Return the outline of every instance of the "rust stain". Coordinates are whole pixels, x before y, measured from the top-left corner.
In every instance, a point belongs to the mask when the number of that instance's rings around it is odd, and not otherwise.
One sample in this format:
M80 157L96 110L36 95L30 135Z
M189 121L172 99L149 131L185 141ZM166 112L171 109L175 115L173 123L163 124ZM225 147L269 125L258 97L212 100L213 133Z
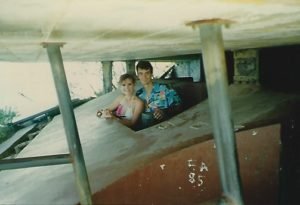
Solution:
M205 19L199 20L189 21L184 24L187 26L192 26L190 27L194 28L198 26L200 26L204 24L225 24L223 25L227 26L231 24L236 23L236 21L226 19L216 18L213 18L209 19Z
M42 42L41 45L45 48L49 45L60 45L58 46L62 47L67 43L63 42L52 42L46 41L48 42Z

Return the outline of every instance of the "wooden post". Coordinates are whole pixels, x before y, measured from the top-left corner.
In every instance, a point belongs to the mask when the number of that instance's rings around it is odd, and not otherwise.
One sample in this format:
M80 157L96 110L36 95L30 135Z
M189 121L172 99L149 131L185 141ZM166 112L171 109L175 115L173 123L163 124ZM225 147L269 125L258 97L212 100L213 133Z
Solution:
M204 68L208 93L208 98L213 128L214 139L216 144L219 168L219 171L223 193L225 200L221 200L223 204L235 204L242 205L243 203L237 153L235 137L231 112L231 109L228 92L228 86L226 70L226 62L221 28L221 24L228 23L219 19L210 21L199 21L190 23L187 25L197 26L200 30L201 47L204 61Z
M108 93L111 92L113 87L112 82L112 61L104 61L102 62L103 74L103 85L104 93Z
M60 44L52 43L49 44L45 44L47 51L50 63L58 99L60 111L62 115L63 122L67 139L68 145L73 163L73 167L75 174L76 183L77 185L80 198L80 203L83 205L92 205L91 191L86 168L81 145L78 131L72 104L66 77L64 69L62 56L60 50Z
M126 72L135 76L136 72L135 71L135 61L133 60L129 60L131 61L126 61Z

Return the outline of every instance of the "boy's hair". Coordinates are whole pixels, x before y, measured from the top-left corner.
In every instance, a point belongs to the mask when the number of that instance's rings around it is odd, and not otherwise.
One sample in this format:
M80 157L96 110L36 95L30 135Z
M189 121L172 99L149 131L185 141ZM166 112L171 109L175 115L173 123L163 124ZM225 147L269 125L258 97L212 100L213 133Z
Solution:
M123 81L127 79L131 79L134 85L136 81L135 76L131 75L132 74L124 73L126 74L121 75L119 79L119 84L123 82Z
M136 72L138 72L138 69L149 70L150 70L151 73L153 73L153 68L150 62L148 61L144 61L142 60L138 62L136 66Z

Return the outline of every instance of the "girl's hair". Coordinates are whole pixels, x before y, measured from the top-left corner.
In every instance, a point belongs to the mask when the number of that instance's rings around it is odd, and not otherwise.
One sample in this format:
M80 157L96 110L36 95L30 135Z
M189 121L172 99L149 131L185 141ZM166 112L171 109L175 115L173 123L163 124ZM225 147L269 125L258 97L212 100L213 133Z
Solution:
M126 73L122 75L121 75L119 79L119 84L121 84L124 80L129 79L131 79L134 85L136 81L135 76L134 76L130 74Z

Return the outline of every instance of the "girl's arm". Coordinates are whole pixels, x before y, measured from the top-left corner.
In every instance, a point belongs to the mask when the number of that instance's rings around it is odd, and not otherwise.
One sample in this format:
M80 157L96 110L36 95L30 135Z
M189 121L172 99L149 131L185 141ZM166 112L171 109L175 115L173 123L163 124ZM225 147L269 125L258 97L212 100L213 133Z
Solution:
M118 96L111 104L108 108L105 109L107 109L112 112L112 111L116 110L116 109L120 103L121 100L123 96Z
M104 109L100 110L97 111L97 116L99 117L103 116L101 117L108 118L112 118L113 116L112 112L116 109L120 102L122 98L122 96L118 96L111 104L109 107Z

